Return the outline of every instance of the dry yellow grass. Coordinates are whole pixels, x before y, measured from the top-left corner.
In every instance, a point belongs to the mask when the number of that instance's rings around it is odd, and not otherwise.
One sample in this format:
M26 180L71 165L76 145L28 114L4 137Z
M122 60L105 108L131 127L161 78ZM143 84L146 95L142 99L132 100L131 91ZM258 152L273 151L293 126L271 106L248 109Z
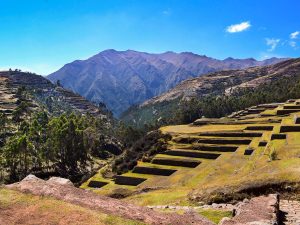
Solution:
M232 124L234 120L227 120L231 124L209 124L201 126L186 125L168 126L159 129L164 133L168 133L175 137L182 135L192 137L202 132L223 132L236 131L241 132L248 126L274 126L273 131L246 131L249 132L263 132L262 137L254 137L249 145L240 145L236 152L215 152L222 155L215 160L199 159L202 163L195 168L187 168L176 166L165 166L139 162L139 165L149 166L163 168L170 168L178 170L173 174L166 177L150 175L136 174L130 172L124 175L147 178L147 180L136 187L131 187L116 185L112 182L103 188L96 191L101 194L110 194L114 189L122 187L138 193L127 198L130 201L142 205L153 205L170 204L181 205L194 204L189 201L188 196L206 196L216 190L221 190L231 192L239 190L243 187L251 186L253 184L262 184L286 182L300 182L300 132L288 132L286 140L271 140L271 134L279 133L281 124L290 125L294 124L294 114L279 117L275 115L276 109L270 111L276 116L259 117L248 119L244 119L236 122L244 124ZM191 144L183 143L177 144L175 139L168 143L170 149L188 149L193 148ZM180 159L185 157L159 154L154 157L165 158L173 158ZM244 156L244 150L250 147L255 150L251 156ZM268 145L264 147L259 146L259 141L267 141ZM95 178L101 180L100 172ZM147 192L140 191L144 189L151 189ZM222 137L204 137L207 138L218 138L222 139ZM273 153L276 153L276 159L273 159ZM222 123L226 120L222 119Z

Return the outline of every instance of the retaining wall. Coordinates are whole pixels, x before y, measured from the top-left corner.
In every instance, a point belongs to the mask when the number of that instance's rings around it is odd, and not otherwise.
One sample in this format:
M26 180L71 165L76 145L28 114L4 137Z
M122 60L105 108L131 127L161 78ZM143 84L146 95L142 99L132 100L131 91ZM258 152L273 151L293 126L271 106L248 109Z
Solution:
M271 139L271 140L280 139L286 139L286 134L272 134Z
M132 172L134 173L147 174L156 175L165 176L169 176L178 170L166 169L158 168L146 167L136 166L133 170Z
M158 158L154 158L152 161L153 164L165 165L176 166L186 167L193 168L197 167L201 162L197 161L192 161L176 159L172 159Z
M93 180L89 182L88 187L95 188L100 188L108 184L108 182L96 181Z
M208 145L204 145L194 144L193 147L193 149L203 151L210 151L227 152L235 152L237 150L238 146L222 146Z
M244 130L264 130L269 131L273 130L273 126L249 126Z
M136 186L145 181L147 179L141 178L133 177L117 175L116 177L115 175L115 183L119 185L125 185Z
M163 154L175 156L180 156L196 158L213 159L219 158L218 157L222 154L208 153L195 151L177 150L169 150L162 153Z
M298 125L299 126L295 125L297 126L281 126L280 128L280 132L300 132L300 126Z

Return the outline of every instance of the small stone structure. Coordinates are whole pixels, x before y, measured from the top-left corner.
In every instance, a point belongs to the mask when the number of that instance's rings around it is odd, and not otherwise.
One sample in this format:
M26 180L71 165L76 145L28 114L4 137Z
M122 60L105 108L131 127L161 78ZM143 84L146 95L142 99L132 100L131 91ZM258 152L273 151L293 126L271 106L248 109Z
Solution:
M271 195L252 198L251 200L246 200L240 203L236 207L236 215L232 218L223 218L219 225L273 225L278 224L279 204L279 196L275 194L271 194Z

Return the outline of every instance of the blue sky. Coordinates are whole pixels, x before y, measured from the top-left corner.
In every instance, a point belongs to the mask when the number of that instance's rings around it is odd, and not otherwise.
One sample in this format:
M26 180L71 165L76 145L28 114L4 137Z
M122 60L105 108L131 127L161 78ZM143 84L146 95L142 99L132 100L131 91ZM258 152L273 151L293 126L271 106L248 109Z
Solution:
M0 0L0 69L19 68L45 75L55 71L65 64L77 59L85 59L105 49L125 50L129 49L157 53L167 51L173 51L177 52L188 51L221 59L228 57L241 58L253 57L259 59L275 56L280 57L300 57L300 4L299 0L165 0L44 0Z

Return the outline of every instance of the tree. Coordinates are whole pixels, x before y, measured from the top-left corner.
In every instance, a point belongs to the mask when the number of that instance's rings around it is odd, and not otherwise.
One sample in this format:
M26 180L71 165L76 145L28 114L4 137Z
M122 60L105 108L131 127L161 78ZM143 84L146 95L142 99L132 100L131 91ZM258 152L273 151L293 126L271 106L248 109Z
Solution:
M4 113L0 113L0 132L5 132L6 130L6 125L8 120L7 119L6 115Z
M4 156L7 164L9 168L10 176L10 181L14 181L18 180L23 177L26 176L28 170L30 157L30 148L32 147L28 142L26 135L16 135L8 140L8 141L4 148Z
M57 79L56 84L58 87L62 87L61 82L62 81L58 80Z

